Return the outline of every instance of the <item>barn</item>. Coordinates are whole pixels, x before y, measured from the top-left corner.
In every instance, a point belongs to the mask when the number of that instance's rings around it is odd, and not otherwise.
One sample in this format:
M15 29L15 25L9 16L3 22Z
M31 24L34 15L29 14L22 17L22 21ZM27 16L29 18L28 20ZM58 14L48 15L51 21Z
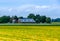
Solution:
M21 23L35 23L35 20L30 18L24 18L22 19L18 19L18 22Z

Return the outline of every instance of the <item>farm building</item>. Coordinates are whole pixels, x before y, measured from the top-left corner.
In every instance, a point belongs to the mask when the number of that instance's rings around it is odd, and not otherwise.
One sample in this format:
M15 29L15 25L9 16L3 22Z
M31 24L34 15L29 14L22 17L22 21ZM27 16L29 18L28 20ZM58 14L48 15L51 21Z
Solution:
M22 19L18 19L18 22L21 23L35 23L35 20L33 19L28 18L24 18Z

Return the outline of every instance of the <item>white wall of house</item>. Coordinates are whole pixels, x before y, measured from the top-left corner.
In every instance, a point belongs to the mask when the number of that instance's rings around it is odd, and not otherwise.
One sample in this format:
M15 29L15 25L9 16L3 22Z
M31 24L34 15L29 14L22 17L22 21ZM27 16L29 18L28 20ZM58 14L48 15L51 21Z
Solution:
M15 23L15 20L13 18L12 23Z

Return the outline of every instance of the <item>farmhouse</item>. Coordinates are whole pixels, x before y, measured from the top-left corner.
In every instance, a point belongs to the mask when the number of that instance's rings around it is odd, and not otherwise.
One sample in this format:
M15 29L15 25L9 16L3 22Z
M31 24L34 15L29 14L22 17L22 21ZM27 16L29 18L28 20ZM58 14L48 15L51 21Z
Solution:
M24 18L22 19L18 19L18 23L35 23L35 20L33 19L28 18Z

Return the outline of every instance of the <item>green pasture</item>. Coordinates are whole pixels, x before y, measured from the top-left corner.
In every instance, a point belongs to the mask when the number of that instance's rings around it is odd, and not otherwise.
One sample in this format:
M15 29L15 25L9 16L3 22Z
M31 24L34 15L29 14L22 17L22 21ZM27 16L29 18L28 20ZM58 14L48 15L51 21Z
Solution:
M60 26L60 22L54 22L50 23L0 23L1 26L24 26L22 25L31 26L31 25L38 26Z
M0 41L60 41L60 26L0 26Z

